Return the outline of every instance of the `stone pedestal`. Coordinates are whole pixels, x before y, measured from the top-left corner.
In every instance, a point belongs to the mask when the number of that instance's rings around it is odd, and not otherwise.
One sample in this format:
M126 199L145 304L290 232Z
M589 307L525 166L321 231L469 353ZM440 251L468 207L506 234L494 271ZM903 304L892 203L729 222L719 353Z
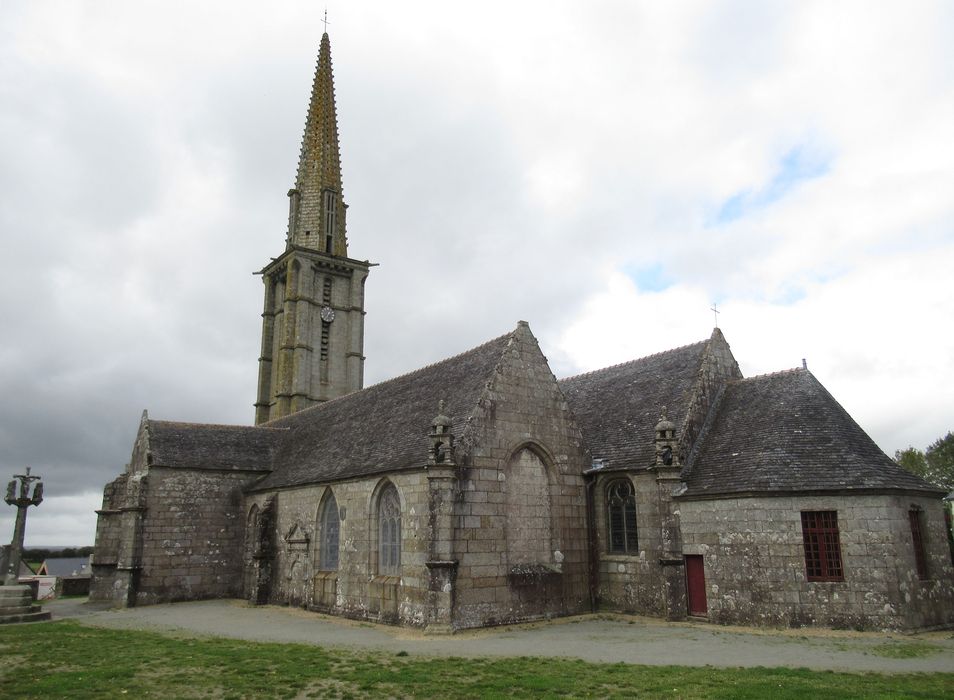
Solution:
M51 619L51 613L42 611L39 605L33 603L30 586L25 585L6 585L0 587L0 624L9 623L34 622L45 621Z

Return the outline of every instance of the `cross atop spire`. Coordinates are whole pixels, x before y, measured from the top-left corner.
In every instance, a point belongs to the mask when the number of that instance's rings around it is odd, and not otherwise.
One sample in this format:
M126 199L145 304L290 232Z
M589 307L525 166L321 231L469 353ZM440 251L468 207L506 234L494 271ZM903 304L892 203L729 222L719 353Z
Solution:
M347 256L347 245L345 229L345 205L342 195L342 183L335 98L329 36L326 31L321 38L319 53L301 148L295 187L289 191L290 203L288 244L312 249L337 256Z

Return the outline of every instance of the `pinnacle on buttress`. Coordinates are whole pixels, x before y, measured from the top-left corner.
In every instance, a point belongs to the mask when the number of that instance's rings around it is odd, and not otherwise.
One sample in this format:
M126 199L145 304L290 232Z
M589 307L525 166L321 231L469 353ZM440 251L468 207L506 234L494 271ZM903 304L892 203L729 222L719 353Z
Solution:
M312 249L335 256L347 256L345 225L345 205L343 199L336 108L329 36L326 31L322 36L301 148L295 187L289 191L290 204L288 244Z

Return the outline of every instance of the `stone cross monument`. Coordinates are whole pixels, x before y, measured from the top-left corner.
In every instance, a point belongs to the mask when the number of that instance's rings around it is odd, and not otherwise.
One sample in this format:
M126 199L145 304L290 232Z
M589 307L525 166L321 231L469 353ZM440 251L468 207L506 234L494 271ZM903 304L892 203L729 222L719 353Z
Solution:
M4 573L3 585L17 585L25 533L25 526L28 507L32 505L37 506L42 502L43 486L39 476L30 475L30 467L26 467L25 474L14 475L14 480L10 481L7 487L5 502L9 505L18 507L13 537L10 548L6 571ZM32 496L30 492L33 482L38 482L32 489Z

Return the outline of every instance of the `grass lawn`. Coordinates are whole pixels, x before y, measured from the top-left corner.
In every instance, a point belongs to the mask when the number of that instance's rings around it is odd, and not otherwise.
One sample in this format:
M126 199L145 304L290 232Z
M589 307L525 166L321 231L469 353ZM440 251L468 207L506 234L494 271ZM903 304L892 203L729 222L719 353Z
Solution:
M734 669L641 666L526 657L499 659L430 658L408 655L336 650L296 644L254 643L231 639L174 637L148 632L104 630L69 621L0 627L0 695L5 698L204 697L228 698L257 697L561 697L769 698L840 697L889 698L954 698L954 673L898 675L852 674L776 668Z

